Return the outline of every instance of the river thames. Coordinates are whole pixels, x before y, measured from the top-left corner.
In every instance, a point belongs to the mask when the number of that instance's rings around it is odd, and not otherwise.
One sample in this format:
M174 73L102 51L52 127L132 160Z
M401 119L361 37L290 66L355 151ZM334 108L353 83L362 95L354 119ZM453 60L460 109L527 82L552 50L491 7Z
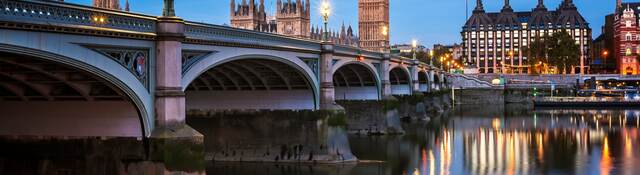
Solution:
M353 152L361 162L340 165L312 164L226 163L180 158L170 163L154 163L135 158L144 155L143 142L136 139L94 139L49 142L40 144L3 143L10 149L3 149L0 161L0 173L5 174L152 174L164 171L171 172L188 172L192 174L230 175L241 174L293 175L300 174L344 174L367 175L426 174L633 174L640 171L640 139L638 134L640 123L640 109L533 109L520 105L509 105L489 108L483 106L457 106L426 122L403 122L406 133L402 135L373 136L349 135L349 141ZM205 139L210 139L206 124L189 123L195 128L205 135Z

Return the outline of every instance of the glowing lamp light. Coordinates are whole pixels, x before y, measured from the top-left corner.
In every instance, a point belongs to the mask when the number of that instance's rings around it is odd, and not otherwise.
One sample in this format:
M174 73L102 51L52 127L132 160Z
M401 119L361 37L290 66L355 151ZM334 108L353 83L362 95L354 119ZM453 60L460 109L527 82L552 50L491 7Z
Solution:
M497 85L501 84L501 80L499 79L493 79L492 82L492 84Z
M364 59L364 56L358 56L357 59L357 61L361 61L360 62L364 61L365 57Z
M412 47L415 48L417 47L417 40L413 39L415 40L412 40Z
M328 21L328 17L329 17L331 13L331 9L330 4L329 2L325 0L325 1L322 2L321 7L321 14L323 17L325 22Z

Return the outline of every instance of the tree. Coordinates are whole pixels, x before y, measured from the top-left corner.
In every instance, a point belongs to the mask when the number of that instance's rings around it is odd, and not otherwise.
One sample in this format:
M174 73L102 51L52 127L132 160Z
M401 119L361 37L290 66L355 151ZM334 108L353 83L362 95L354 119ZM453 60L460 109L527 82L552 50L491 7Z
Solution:
M566 30L562 30L562 31L554 33L552 36L548 37L545 43L548 50L549 63L559 68L565 74L567 73L567 69L574 65L578 65L580 61L579 56L580 50L579 46L575 42L575 41L571 36Z
M533 70L538 72L539 73L543 72L542 71L542 65L539 63L548 63L547 55L548 51L548 49L544 40L540 38L536 38L538 39L532 39L532 40L528 47L525 47L523 51L526 55L528 59L528 64L533 68L534 68ZM540 66L540 69L536 70L535 67Z
M452 58L453 53L446 48L444 47L435 47L433 51L434 53L434 60L433 64L435 67L439 67L444 63L441 63L440 59L448 56L449 57L448 60L451 60ZM445 67L445 65L441 66L444 67Z

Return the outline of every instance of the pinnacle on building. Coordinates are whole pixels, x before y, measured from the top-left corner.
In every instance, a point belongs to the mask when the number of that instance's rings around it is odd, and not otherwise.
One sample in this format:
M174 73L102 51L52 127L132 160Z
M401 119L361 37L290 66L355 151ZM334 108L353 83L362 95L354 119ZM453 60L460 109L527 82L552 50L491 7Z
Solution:
M93 6L96 7L108 9L117 10L122 10L122 8L120 6L119 0L93 0ZM125 2L125 11L129 11L129 1L127 0Z

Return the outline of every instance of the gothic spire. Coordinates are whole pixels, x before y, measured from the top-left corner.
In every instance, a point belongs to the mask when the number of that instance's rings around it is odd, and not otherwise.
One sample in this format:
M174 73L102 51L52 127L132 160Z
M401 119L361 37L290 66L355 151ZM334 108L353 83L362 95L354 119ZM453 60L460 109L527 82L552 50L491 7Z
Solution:
M503 12L513 12L513 10L511 6L510 7L510 3L509 0L504 0L504 5L502 11Z
M536 8L537 8L541 9L546 8L544 4L544 0L538 0L538 3Z
M622 0L617 0L616 3L616 9L618 9L622 8Z
M473 12L476 13L484 13L484 10L482 0L476 0L476 7Z
M125 11L129 12L130 11L129 0L126 0L125 3Z

